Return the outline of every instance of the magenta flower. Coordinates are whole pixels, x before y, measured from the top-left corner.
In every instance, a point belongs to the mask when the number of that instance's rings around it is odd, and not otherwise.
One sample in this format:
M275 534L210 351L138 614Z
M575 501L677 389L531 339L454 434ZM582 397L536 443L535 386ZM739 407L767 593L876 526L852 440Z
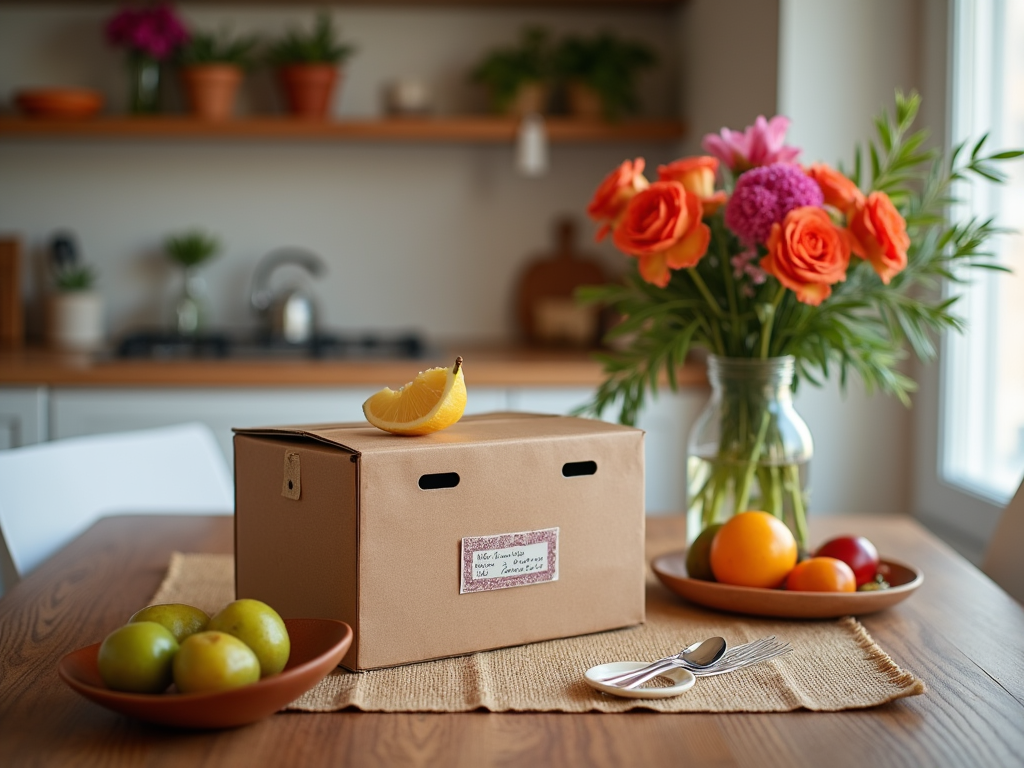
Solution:
M187 30L168 6L161 5L153 7L136 9L128 8L119 11L106 25L106 35L108 42L113 45L127 48L131 53L144 55L159 60L167 58L188 41L189 37Z
M800 153L800 149L783 144L790 120L783 116L775 116L769 121L762 116L758 116L754 125L748 126L744 132L733 131L723 127L719 135L709 133L703 139L702 146L708 153L716 157L735 172L741 172L751 168L778 163L792 163Z
M747 244L766 242L774 223L781 223L787 213L796 208L806 206L823 207L824 196L816 181L805 175L799 166L784 163L778 163L754 168L740 175L725 210L725 224Z

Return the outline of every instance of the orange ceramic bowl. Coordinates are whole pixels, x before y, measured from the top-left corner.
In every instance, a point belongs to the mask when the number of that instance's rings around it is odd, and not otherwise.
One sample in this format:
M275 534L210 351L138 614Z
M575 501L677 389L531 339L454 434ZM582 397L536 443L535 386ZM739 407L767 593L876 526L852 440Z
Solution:
M28 115L34 117L65 119L85 119L95 116L103 106L103 99L100 93L88 89L66 88L24 89L16 94L15 102L19 109Z
M114 691L104 686L97 667L98 643L77 650L65 656L59 663L58 672L61 679L82 696L113 711L152 723L183 728L213 729L234 727L252 723L275 713L312 688L338 665L354 639L352 629L345 622L323 619L285 619L291 642L290 658L284 671L244 687L222 692L186 694L139 694Z

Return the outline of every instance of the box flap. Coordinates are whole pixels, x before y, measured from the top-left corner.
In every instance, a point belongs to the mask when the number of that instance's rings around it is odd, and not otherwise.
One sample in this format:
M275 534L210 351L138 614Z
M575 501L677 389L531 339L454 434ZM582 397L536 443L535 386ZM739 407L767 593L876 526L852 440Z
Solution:
M388 434L365 422L246 428L233 428L235 434L307 438L329 444L356 454L381 453L419 449L431 446L448 447L458 444L489 442L515 442L573 436L584 434L601 434L635 429L592 419L516 412L495 412L464 417L450 428L422 436L399 436Z

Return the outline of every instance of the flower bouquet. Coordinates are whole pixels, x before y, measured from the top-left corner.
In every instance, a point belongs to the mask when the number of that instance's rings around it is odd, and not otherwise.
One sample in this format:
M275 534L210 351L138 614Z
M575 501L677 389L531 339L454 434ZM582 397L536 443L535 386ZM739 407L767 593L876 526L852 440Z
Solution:
M190 40L188 31L169 6L157 5L150 7L122 9L109 20L106 26L106 36L109 44L127 49L129 68L131 75L130 111L136 114L149 114L159 112L159 99L160 63L170 57Z
M691 431L688 465L689 539L727 515L752 508L763 509L785 520L806 548L807 464L812 450L809 431L792 409L791 387L805 379L818 385L836 369L844 386L850 372L860 376L869 392L877 388L907 403L915 385L898 367L907 346L924 361L935 356L934 335L963 325L951 310L957 298L941 296L940 281L962 282L964 266L1003 270L985 250L986 241L999 230L991 220L947 221L946 209L957 201L954 186L975 179L1005 181L995 164L1022 155L1017 151L984 154L985 136L970 148L960 144L947 156L923 147L928 133L911 130L921 99L897 93L894 113L876 118L877 139L857 150L851 174L823 164L798 165L799 149L785 145L786 117L760 118L743 132L726 130L704 137L706 156L690 157L659 167L656 182L645 178L643 158L624 162L603 180L587 210L599 224L598 240L610 234L616 247L631 258L631 268L622 284L581 289L581 300L607 304L624 318L609 334L620 350L601 355L607 377L585 411L596 415L616 404L622 423L634 423L649 393L656 393L662 376L675 390L677 369L694 346L707 350L714 398ZM721 164L727 169L722 189L715 185Z

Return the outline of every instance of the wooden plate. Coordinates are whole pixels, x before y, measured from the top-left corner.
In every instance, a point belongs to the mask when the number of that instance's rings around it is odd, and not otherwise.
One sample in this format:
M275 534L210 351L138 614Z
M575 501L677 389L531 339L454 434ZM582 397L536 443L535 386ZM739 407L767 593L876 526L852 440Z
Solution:
M831 618L872 613L893 606L910 596L924 581L920 571L896 562L884 560L880 562L890 568L889 589L867 592L841 593L803 592L734 586L689 578L686 569L686 551L677 551L660 556L652 561L652 568L663 584L678 595L698 605L725 611L760 616L790 618Z
M234 727L254 722L278 711L312 688L338 665L352 643L353 631L345 622L323 619L285 619L291 642L290 658L284 671L244 687L222 692L194 694L139 694L114 691L105 687L97 669L98 643L77 650L65 656L59 663L58 672L61 679L82 696L113 711L149 722L176 727L210 729Z

